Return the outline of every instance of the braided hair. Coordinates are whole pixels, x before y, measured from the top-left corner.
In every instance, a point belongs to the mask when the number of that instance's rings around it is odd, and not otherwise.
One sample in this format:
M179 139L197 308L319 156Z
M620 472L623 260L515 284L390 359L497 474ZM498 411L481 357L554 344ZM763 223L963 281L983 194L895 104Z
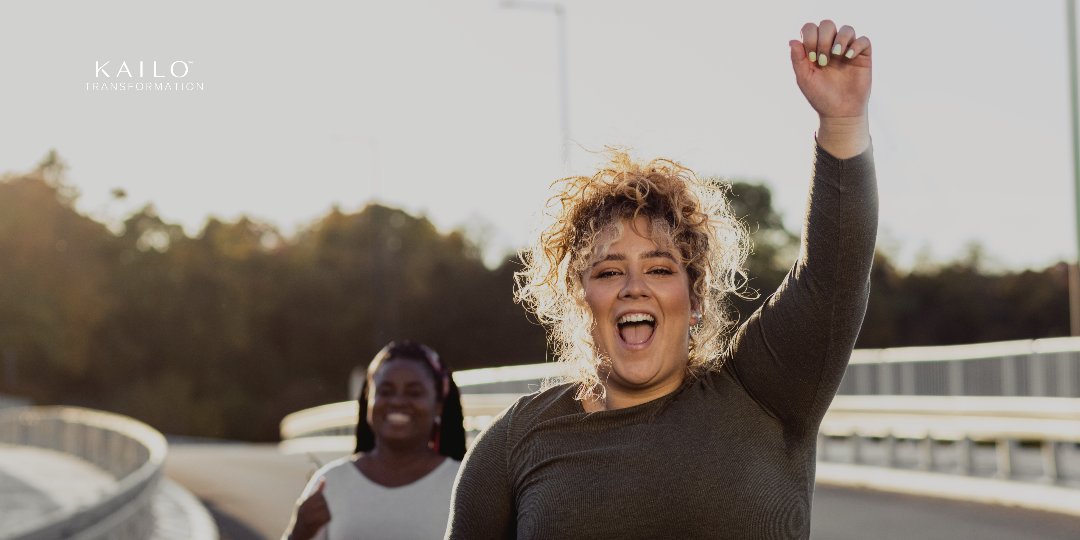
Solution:
M399 342L391 342L379 352L368 366L362 387L358 396L360 407L360 413L356 428L356 453L371 451L375 445L375 435L367 421L364 412L369 394L372 378L379 368L386 362L398 360L409 360L418 362L425 366L433 378L435 385L437 402L443 405L441 420L434 426L432 436L435 452L460 461L466 452L466 442L460 394L449 370L440 359L438 354L427 346L406 340Z

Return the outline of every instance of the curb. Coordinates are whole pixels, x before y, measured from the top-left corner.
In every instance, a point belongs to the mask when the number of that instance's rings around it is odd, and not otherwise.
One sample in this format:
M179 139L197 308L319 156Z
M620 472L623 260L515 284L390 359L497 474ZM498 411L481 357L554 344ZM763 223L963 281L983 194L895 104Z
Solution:
M204 505L187 489L167 478L162 478L152 504L154 519L154 530L150 540L220 540L219 531L211 515Z
M926 497L932 497L978 503L1017 507L1076 516L1080 516L1080 490L1048 485L1044 485L916 471L888 469L878 467L828 463L817 463L816 482L823 485L842 487L863 488Z

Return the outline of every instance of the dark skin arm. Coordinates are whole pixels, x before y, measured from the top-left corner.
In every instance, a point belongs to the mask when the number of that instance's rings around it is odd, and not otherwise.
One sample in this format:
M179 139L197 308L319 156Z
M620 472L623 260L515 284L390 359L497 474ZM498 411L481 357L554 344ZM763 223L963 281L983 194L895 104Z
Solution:
M325 487L326 479L322 477L318 484L309 497L299 504L285 535L288 540L309 540L317 533L319 529L330 521L331 515L325 498L322 493Z

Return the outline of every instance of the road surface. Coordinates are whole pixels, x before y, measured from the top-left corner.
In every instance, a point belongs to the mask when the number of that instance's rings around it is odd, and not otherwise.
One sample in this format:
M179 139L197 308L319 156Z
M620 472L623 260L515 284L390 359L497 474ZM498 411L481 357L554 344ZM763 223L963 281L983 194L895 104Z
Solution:
M1075 540L1080 537L1080 518L1019 509L899 495L862 490L819 487L815 494L812 517L812 540L939 540ZM277 540L286 526L294 503L317 464L307 456L284 456L272 445L234 444L172 444L166 466L166 475L189 489L207 503L218 522L224 540ZM335 456L321 455L316 458L324 463Z

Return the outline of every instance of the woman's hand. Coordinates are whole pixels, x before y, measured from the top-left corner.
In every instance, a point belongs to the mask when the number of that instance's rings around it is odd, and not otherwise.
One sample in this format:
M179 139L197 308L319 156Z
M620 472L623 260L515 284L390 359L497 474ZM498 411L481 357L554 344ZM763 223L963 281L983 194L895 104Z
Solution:
M330 521L331 517L326 499L322 493L325 487L326 481L325 477L320 479L319 483L309 496L298 506L291 533L287 535L290 540L309 540L317 533L320 528Z
M825 20L818 25L809 22L801 29L802 41L794 40L789 42L792 63L798 86L819 117L818 145L842 160L859 154L870 145L867 115L867 105L871 88L871 43L865 36L856 37L853 27L843 26L838 31L833 21Z

